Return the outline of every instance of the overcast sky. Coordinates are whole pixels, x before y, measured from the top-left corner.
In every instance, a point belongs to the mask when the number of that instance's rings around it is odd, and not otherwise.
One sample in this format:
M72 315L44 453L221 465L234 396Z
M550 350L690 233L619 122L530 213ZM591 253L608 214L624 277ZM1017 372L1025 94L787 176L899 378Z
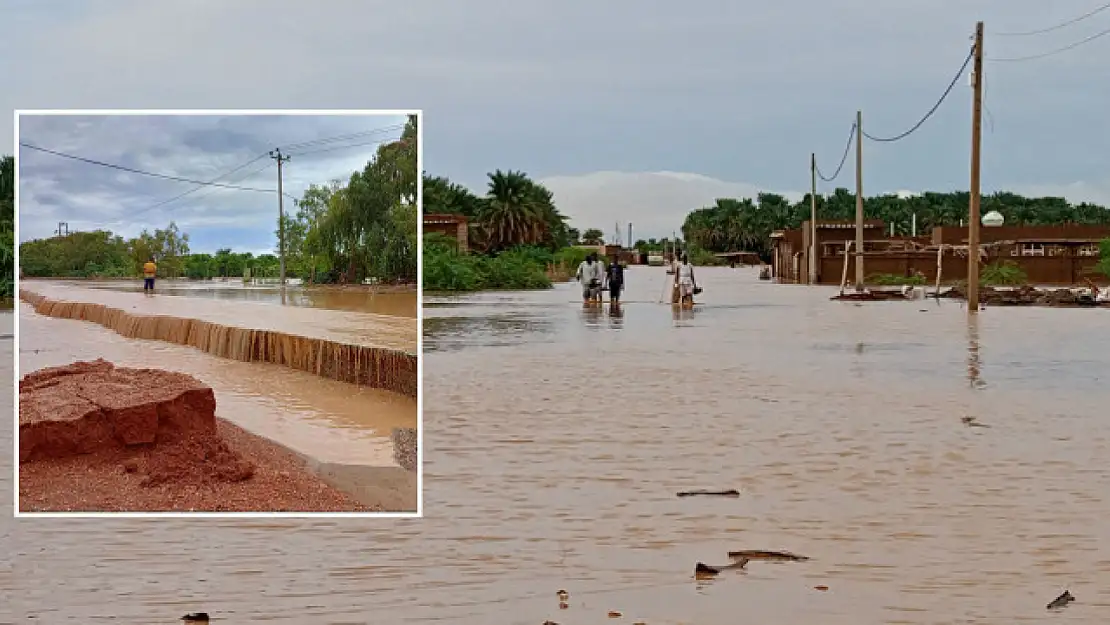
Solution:
M292 158L283 165L284 208L294 214L296 208L291 198L300 198L310 184L323 184L335 178L346 180L355 171L363 168L381 142L398 139L406 119L402 116L303 116L127 115L91 116L20 115L18 141L56 152L136 170L205 182L227 175L216 182L258 191L237 190L163 179L67 158L24 146L19 146L20 240L50 236L61 220L72 230L107 229L127 237L167 226L172 219L189 237L193 252L212 252L225 246L239 252L268 253L275 250L278 207L276 162L266 154L277 147Z
M988 58L1018 57L1050 51L1110 28L1110 11L1044 34L1019 38L995 33L1046 28L1096 8L1101 0L779 0L772 2L733 0L519 0L413 0L409 2L260 0L167 2L132 0L8 0L0 34L0 98L5 108L116 107L233 107L424 108L426 169L480 189L493 168L520 169L549 183L561 208L579 228L597 227L609 234L615 221L634 222L637 237L665 234L679 227L686 213L720 195L767 190L799 194L809 187L809 155L814 150L824 171L834 170L856 110L862 108L867 131L885 137L906 130L933 104L965 58L976 18L986 21ZM1110 204L1110 128L1103 116L1110 104L1109 35L1052 57L1024 62L987 61L983 189L1056 194ZM865 192L967 189L971 91L965 78L935 116L911 137L893 144L865 143ZM853 186L852 159L836 182Z

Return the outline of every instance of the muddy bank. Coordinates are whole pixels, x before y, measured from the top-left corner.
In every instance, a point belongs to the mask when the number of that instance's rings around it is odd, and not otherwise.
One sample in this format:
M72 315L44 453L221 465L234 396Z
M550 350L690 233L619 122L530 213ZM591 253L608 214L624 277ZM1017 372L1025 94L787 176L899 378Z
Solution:
M303 457L275 443L249 433L215 416L215 399L211 389L187 375L158 370L118 368L103 359L35 371L20 380L19 447L19 503L21 511L361 511L381 509L341 491L316 474Z
M281 365L337 380L392 391L413 397L417 396L418 380L417 355L398 350L361 345L345 344L318 338L303 337L273 330L245 329L201 320L159 315L142 315L100 304L54 300L21 288L20 298L32 305L37 313L52 317L88 321L102 325L128 338L159 340L192 347L220 357L249 362L267 362Z
M1025 286L1009 288L998 288L985 286L980 288L979 298L982 305L1003 306L1036 306L1059 307L1103 307L1110 308L1110 302L1097 302L1091 296L1065 288L1041 290L1031 286ZM957 285L941 293L940 297L945 298L967 300L966 286Z

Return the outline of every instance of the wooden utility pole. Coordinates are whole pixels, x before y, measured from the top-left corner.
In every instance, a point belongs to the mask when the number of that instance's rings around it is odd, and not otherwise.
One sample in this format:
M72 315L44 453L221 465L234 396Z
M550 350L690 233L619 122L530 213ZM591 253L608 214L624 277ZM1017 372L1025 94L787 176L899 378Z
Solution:
M864 218L863 203L862 150L862 112L857 110L856 133L856 226L855 251L855 292L862 292L864 288L863 241L863 232Z
M980 193L981 137L983 67L983 21L976 23L973 68L973 107L970 182L969 218L968 229L968 266L967 293L969 314L975 314L979 309L979 289Z
M285 247L285 228L283 206L282 169L283 163L289 160L290 156L283 156L278 148L270 152L270 156L277 161L278 183L279 211L279 248L280 282L281 288L284 289L286 284Z
M818 265L817 246L817 204L816 200L817 186L817 170L815 153L811 153L811 211L810 244L809 255L810 259L809 268L809 284L817 284L817 269Z

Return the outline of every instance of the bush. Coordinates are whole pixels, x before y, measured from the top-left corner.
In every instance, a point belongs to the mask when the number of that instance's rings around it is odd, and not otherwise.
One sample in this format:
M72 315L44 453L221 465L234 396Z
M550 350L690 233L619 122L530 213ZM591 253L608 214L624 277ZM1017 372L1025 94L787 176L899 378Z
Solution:
M706 250L699 248L693 248L688 251L688 257L691 264L698 266L720 266L728 263L727 261Z
M428 291L448 291L463 292L487 289L539 289L552 287L545 270L552 257L551 253L539 248L523 247L507 250L496 256L471 255L458 253L454 240L438 233L426 234L423 255L423 269L424 289Z
M1110 278L1110 238L1100 241L1100 259L1094 270L1101 274L1105 277Z
M866 278L865 283L883 286L895 286L908 285L917 286L926 285L927 281L924 276L916 274L912 276L906 276L895 274L872 274Z
M1027 275L1024 270L1013 261L1003 260L991 264L983 268L980 273L980 283L985 286L1014 286L1026 284L1028 279Z

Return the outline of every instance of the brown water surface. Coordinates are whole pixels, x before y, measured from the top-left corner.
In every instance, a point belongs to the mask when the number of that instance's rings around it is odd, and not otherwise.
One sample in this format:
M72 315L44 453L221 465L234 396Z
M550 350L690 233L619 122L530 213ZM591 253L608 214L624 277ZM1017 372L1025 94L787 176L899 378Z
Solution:
M23 612L45 622L171 623L181 612L205 610L229 623L542 623L799 624L1110 623L1110 423L1106 310L989 309L971 326L958 302L855 304L829 301L830 290L760 283L752 270L697 270L705 291L695 311L679 313L657 303L665 278L662 268L631 268L623 318L582 310L574 284L539 293L501 293L435 300L425 325L426 489L424 519L311 522L70 522L21 524L15 550ZM710 582L692 580L694 562L724 563L726 550L785 549L813 557L806 563L755 563ZM676 490L737 487L739 499L676 498ZM1048 614L1044 606L1067 586L1079 600L1060 613ZM558 610L555 592L570 591L570 609ZM992 428L966 428L963 415L974 415Z
M21 288L57 301L63 301L100 304L138 315L157 315L195 319L232 327L283 332L292 335L333 341L339 343L377 347L416 352L417 319L372 313L276 305L238 299L183 298L160 294L153 295L90 287L72 283L36 280L20 284Z
M348 286L287 286L284 299L279 286L266 284L245 284L240 280L216 280L205 281L157 280L156 292L161 295L279 304L291 306L370 313L393 316L415 318L417 310L417 295L415 290L396 290L392 287ZM118 280L90 281L67 281L71 285L92 288L138 293L142 292L142 281L137 279L132 281ZM23 284L33 284L38 281L28 281Z

